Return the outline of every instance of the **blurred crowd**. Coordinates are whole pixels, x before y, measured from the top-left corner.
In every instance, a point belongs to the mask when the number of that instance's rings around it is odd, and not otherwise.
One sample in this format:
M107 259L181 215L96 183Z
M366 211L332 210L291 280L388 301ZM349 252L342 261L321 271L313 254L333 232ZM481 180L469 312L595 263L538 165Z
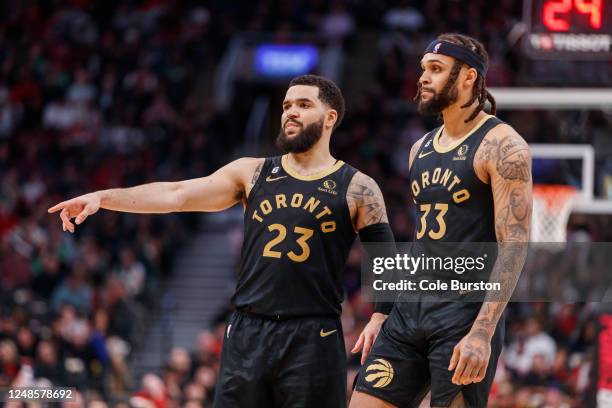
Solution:
M74 235L64 233L56 215L47 215L47 208L60 201L90 191L157 180L177 180L208 174L227 153L232 139L225 137L228 120L196 92L202 85L201 75L210 69L217 46L208 34L210 15L206 8L151 1L136 3L83 1L43 2L2 2L0 23L0 387L46 383L75 387L84 391L89 400L109 401L127 399L139 383L130 374L129 357L142 342L147 325L155 316L160 286L170 269L177 250L197 224L193 215L171 215L163 217L139 217L103 211L85 222Z
M133 379L129 357L141 344L148 322L154 319L161 285L170 272L175 254L197 225L193 215L134 216L104 211L86 221L74 235L62 232L59 220L45 211L54 203L88 191L160 180L175 180L203 176L230 159L242 133L230 112L218 112L206 91L230 35L241 30L274 32L278 41L287 41L293 31L316 33L353 53L358 32L363 29L377 32L375 73L364 93L349 101L346 120L332 138L334 154L373 177L382 187L397 241L411 241L415 223L407 179L407 156L412 143L438 124L435 118L419 118L411 101L416 89L420 52L436 32L460 31L482 39L491 55L488 86L510 86L522 83L517 75L520 50L513 33L521 12L520 2L469 0L472 17L464 18L465 2L419 1L263 1L207 2L57 0L53 1L2 2L0 12L0 387L35 384L51 384L78 387L90 406L125 406L129 403L155 407L209 407L213 398L224 328L223 316L198 336L194 350L173 347L162 370ZM594 307L588 304L525 303L509 305L507 343L492 393L491 407L584 407L594 355ZM597 112L577 113L523 111L499 113L530 142L590 142L609 126L608 118ZM359 270L360 251L357 245L349 256L343 317L346 344L350 349L373 310L360 291ZM612 241L611 217L572 218L571 228L593 241ZM350 355L349 386L358 367L358 356Z

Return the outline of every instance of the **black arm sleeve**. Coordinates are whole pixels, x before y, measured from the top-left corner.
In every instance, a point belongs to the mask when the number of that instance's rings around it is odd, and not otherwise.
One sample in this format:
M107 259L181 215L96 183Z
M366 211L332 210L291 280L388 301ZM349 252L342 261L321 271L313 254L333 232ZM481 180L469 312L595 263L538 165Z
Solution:
M359 236L362 243L389 243L388 248L390 258L391 257L395 257L396 251L394 235L390 227L389 223L379 223L367 226L359 230ZM387 315L390 313L393 306L393 302L376 302L374 309L377 312ZM368 256L372 257L374 255L368 252ZM366 246L366 251L369 249Z

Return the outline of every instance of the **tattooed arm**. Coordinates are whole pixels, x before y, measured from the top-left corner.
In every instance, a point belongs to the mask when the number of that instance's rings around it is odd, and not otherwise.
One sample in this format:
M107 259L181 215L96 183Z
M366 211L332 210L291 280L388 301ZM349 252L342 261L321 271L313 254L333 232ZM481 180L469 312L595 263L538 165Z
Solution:
M375 181L370 177L358 171L353 177L348 187L346 197L349 208L354 229L358 231L367 226L382 223L388 223L385 205L381 190Z
M93 192L60 203L47 210L51 213L59 211L64 231L74 232L75 226L70 219L76 218L76 225L81 224L89 215L93 215L101 208L116 211L136 213L165 213L185 211L218 211L228 208L241 201L244 203L263 166L264 159L250 158L243 158L234 161L221 168L209 176L205 177L175 182L160 182L145 184L129 188L118 188Z
M355 230L360 232L361 242L387 242L389 246L388 250L395 256L394 239L388 221L384 200L380 188L372 178L359 172L354 175L348 188L346 198L348 203L352 221ZM361 363L363 364L392 306L392 303L380 303L376 302L375 311L372 315L370 320L361 333L351 352L356 353L362 350Z
M494 200L495 230L498 243L498 255L489 280L501 283L501 291L488 291L478 315L468 335L456 346L448 370L456 369L452 380L456 384L466 384L482 381L486 373L490 355L490 342L500 318L513 292L523 267L527 253L527 245L529 238L532 203L531 156L528 145L516 131L507 125L500 125L493 129L484 139L475 156L474 165L477 175L484 181L490 183Z

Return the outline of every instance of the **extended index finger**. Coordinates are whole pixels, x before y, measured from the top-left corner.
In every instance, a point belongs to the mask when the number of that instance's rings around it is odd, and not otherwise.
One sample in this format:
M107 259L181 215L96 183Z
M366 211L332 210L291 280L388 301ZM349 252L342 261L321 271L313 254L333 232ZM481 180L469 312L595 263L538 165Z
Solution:
M366 337L364 341L364 343L361 360L361 361L362 366L365 362L365 361L371 350L374 340L373 336L367 336L366 334Z
M359 337L358 340L351 351L353 352L351 353L356 353L360 351L362 347L364 340L364 333L362 332Z
M66 207L67 200L63 202L61 202L52 207L48 209L48 213L53 213L58 211Z

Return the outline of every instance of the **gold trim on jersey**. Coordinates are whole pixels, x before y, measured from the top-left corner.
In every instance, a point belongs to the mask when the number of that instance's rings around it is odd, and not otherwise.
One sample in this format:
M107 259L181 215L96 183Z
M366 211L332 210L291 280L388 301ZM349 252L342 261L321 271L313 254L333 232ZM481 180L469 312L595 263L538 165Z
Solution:
M332 166L324 170L314 174L310 175L302 175L292 168L288 162L288 155L283 155L281 159L281 164L284 170L291 176L297 179L305 181L311 181L320 179L325 177L333 173L339 169L344 165L343 161L339 160Z
M478 123L469 133L459 139L448 146L441 146L439 142L440 137L444 128L442 125L436 134L433 139L433 146L435 151L439 153L445 153L449 152L453 150L457 147L480 128L489 118L494 117L493 115L485 115Z

